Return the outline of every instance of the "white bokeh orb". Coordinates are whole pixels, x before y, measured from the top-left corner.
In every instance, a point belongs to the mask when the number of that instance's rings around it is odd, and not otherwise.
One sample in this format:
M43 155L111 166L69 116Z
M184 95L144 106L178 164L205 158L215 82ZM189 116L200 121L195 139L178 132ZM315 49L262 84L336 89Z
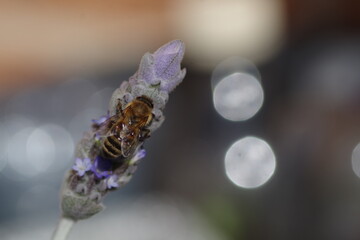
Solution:
M266 183L274 173L276 166L276 160L273 151L267 142L258 138L249 136L241 139L235 142L227 151L225 157L225 169L227 177L236 185L243 188L256 188Z
M47 132L40 128L36 128L29 136L26 143L26 159L27 163L25 164L30 164L38 172L44 172L50 167L53 162L55 158L55 145L53 140L51 136Z
M258 112L262 105L264 100L264 95L262 87L258 80L252 75L237 72L223 78L215 87L213 93L213 100L214 106L217 112L223 117L228 120L235 121L243 121L248 119L254 116Z
M360 179L360 143L358 143L356 147L354 149L352 153L352 160L351 158L352 164L352 168L357 177L359 177Z
M34 128L29 127L21 129L12 136L7 143L6 154L8 158L8 164L15 172L23 177L33 177L39 174L47 171L47 170L52 164L55 158L55 149L54 142L52 138L47 132L40 128ZM15 175L14 178L18 178Z

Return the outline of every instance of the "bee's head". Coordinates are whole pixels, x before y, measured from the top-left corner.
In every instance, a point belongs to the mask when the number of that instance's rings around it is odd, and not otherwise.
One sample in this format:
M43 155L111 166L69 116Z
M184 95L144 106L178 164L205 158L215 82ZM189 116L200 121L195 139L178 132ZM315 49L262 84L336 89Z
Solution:
M137 100L142 102L146 104L147 105L152 109L153 109L154 105L153 107L153 103L152 99L144 95L140 96L136 98Z

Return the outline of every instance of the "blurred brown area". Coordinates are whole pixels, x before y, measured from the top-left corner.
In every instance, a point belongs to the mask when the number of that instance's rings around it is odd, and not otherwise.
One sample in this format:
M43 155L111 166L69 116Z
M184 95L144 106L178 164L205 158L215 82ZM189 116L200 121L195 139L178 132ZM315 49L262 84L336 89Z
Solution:
M284 0L286 8L287 22L287 30L290 41L301 41L306 36L313 34L330 31L339 31L346 32L350 31L357 32L360 26L360 17L359 13L360 9L360 2L355 0L335 0L331 1L323 0L306 1L292 0Z
M161 0L155 1L131 1L127 0L115 1L78 1L0 1L0 82L2 86L1 95L36 83L49 81L49 76L66 75L72 72L81 71L85 69L93 69L98 72L111 68L125 68L136 64L143 53L168 40L169 34L167 23L165 17L166 1Z
M172 38L175 31L169 17L169 6L176 1L162 0L147 1L133 0L109 0L103 1L97 0L49 1L0 1L0 82L2 86L0 94L8 93L32 84L49 81L71 73L91 70L98 71L105 71L109 69L118 69L136 65L143 52L153 49ZM350 0L344 1L338 0L330 1L320 0L310 1L282 0L285 7L286 38L289 43L299 41L312 33L334 29L351 30L357 30L360 25L360 18L358 12L360 8L359 2ZM44 76L57 76L57 78L45 77Z

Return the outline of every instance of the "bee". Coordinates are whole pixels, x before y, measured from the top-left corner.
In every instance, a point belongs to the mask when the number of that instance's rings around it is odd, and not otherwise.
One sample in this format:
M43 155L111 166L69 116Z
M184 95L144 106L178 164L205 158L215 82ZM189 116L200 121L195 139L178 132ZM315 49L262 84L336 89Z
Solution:
M153 102L149 97L142 95L127 104L123 110L121 108L121 104L118 105L117 114L111 117L104 123L103 128L104 136L101 145L100 155L101 157L115 161L120 161L127 157L131 156L139 145L143 141L150 136L150 131L147 127L151 124L153 117Z

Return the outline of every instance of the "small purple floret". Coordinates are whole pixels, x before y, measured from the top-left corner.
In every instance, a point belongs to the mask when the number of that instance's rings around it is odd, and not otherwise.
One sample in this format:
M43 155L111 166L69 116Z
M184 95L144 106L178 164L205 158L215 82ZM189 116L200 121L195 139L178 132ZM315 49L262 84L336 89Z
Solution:
M111 167L111 162L110 164L107 160L103 159L99 156L95 159L93 166L92 164L91 170L95 175L98 178L105 178L111 175L112 173L113 172L109 170Z
M118 180L119 179L117 175L113 175L109 176L106 180L106 184L108 189L114 188L118 188L119 187Z
M71 168L77 172L78 176L82 176L88 171L92 168L91 160L88 158L83 159L77 158L76 157L75 164L75 165Z
M96 141L100 141L102 137L99 133L95 133L95 137L94 137Z
M95 124L99 126L103 123L109 118L109 114L101 116L99 119L94 119L91 121Z
M129 163L131 165L133 165L137 163L140 159L144 158L146 154L146 150L144 149L140 149L132 158Z
M146 150L144 149L140 149L142 150L139 150L131 160L133 163L137 162L138 161L146 156Z

